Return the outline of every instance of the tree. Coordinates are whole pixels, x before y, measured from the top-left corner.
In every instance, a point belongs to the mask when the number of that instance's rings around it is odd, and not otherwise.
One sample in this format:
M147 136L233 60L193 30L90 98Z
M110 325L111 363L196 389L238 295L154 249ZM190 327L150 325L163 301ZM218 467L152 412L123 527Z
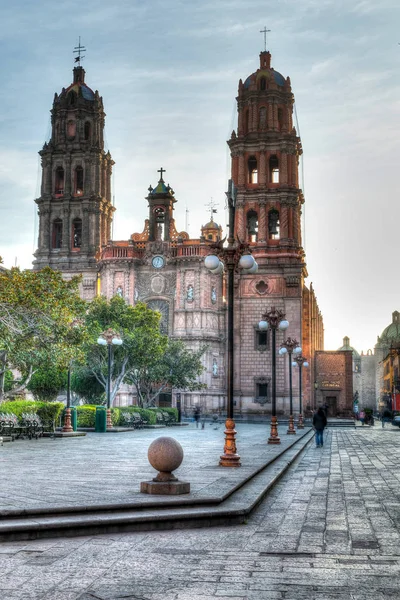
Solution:
M79 397L86 404L104 404L104 394L105 390L103 385L97 380L91 369L84 365L79 365L72 369L71 378L71 392L74 396L74 402L76 401L76 397Z
M66 388L67 382L67 369L61 369L53 364L49 364L38 368L32 375L27 387L34 396L35 400L46 401L50 402L55 401L60 391Z
M125 379L129 383L133 384L136 388L138 399L138 404L142 407L154 406L158 397L163 390L170 387L178 389L185 389L191 391L205 388L205 384L200 383L198 379L204 370L201 359L207 347L203 346L196 351L188 349L182 340L169 339L162 355L152 360L144 361L134 369L130 370Z
M108 348L97 344L97 340L101 333L110 328L120 335L123 341L121 346L112 347L111 359L111 381L110 398L112 403L122 383L131 375L134 370L143 368L147 364L160 359L163 354L168 341L167 337L161 334L159 326L160 320L160 314L150 309L143 303L139 302L134 307L129 305L119 296L115 296L109 301L102 297L95 298L90 305L86 317L86 325L88 333L88 338L85 347L86 365L103 388L107 393L108 371Z
M80 277L74 277L68 281L63 280L62 274L47 267L37 272L15 268L0 271L0 401L6 396L24 390L37 369L49 364L62 370L67 368L72 359L80 358L79 344L81 343L84 329L71 327L75 319L83 316L87 305L79 296L78 289ZM22 377L16 388L4 393L4 373L8 368L17 369Z

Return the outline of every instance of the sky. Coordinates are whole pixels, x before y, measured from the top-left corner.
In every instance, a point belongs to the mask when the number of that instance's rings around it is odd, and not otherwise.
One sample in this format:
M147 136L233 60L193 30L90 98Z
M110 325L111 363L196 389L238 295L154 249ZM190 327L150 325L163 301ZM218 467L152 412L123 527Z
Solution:
M231 168L226 142L236 125L236 95L239 82L257 69L264 42L260 29L270 29L267 45L272 54L272 67L291 79L303 149L302 169L305 200L303 243L307 256L308 284L313 283L325 325L325 349L338 349L345 334L360 353L374 346L377 336L391 321L393 310L400 310L399 278L396 266L399 247L400 203L400 79L400 35L398 31L400 3L396 0L269 0L180 0L100 0L28 1L0 2L0 55L0 252L6 267L30 268L37 239L37 220L35 198L39 196L41 172L38 152L50 136L50 111L54 95L72 82L73 50L79 40L87 48L83 62L88 86L102 94L106 113L106 147L114 158L113 190L116 208L113 239L126 239L134 232L141 232L147 215L146 188L157 183L159 167L167 169L164 178L175 189L177 230L185 229L187 218L191 237L197 237L209 216L207 205L212 198L218 209L215 219L225 226L225 192Z

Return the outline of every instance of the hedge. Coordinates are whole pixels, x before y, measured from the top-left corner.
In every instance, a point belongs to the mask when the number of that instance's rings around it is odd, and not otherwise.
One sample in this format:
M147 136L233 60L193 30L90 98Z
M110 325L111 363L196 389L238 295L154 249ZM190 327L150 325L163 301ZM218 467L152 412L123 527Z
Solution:
M90 428L95 428L95 416L97 405L83 405L81 406L76 406L77 416L77 427ZM113 407L111 410L111 415L112 423L114 426L118 425L120 418L120 412L119 408Z
M57 402L47 402L23 400L18 400L14 401L10 401L0 404L0 413L14 413L20 420L23 413L36 413L43 422L55 422L56 424L64 408L63 403Z
M151 425L156 424L156 416L154 412L148 409L144 409L134 405L128 405L130 406L119 407L120 413L126 412L124 413L138 413L146 423ZM124 419L121 413L119 422L120 426L124 424Z
M152 407L150 410L153 412L158 412L156 411L163 412L168 413L168 414L173 416L174 420L174 422L178 422L178 412L177 408L165 407Z

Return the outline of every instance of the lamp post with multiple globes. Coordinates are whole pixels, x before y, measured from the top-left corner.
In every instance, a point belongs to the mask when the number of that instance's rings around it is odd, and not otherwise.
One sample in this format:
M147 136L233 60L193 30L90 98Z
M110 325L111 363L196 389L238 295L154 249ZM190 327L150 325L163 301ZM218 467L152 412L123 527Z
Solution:
M309 365L306 358L300 355L294 357L292 365L295 366L297 365L299 368L299 408L298 429L304 428L303 416L302 401L302 368L305 367L307 368Z
M248 245L236 239L234 231L235 223L236 195L236 189L232 180L230 180L228 190L226 194L229 210L228 243L225 248L222 241L212 245L215 253L207 256L204 263L206 268L213 274L222 274L225 266L227 271L227 340L228 344L227 351L227 417L225 425L225 436L224 453L220 458L219 465L226 467L240 467L240 457L237 453L236 442L235 438L236 434L234 418L234 400L233 396L234 384L234 278L235 270L239 267L242 273L256 273L258 268L256 261L250 253Z
M272 342L271 346L272 354L272 397L271 420L271 427L270 436L268 440L268 444L280 444L280 439L278 435L276 409L276 331L279 330L285 331L288 327L289 323L285 318L285 313L275 307L271 307L271 309L266 311L262 316L262 320L260 321L258 326L260 331L266 331L270 328L272 335Z
M294 426L293 409L293 400L292 377L292 355L300 354L302 349L299 345L298 341L294 338L288 337L281 345L281 349L279 350L279 354L282 355L288 354L289 372L289 398L290 404L289 413L289 423L288 427L287 434L297 434Z
M106 429L112 429L111 410L111 370L112 346L120 346L123 342L119 334L115 332L111 327L105 331L101 333L97 341L98 344L104 346L108 346L108 360L107 383L107 418Z

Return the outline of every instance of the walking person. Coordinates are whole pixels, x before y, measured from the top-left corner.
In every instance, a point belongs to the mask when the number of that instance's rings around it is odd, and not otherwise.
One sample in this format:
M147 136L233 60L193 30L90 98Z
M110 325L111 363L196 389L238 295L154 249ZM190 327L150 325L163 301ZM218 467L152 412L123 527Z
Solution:
M384 428L386 422L390 422L391 418L392 420L392 415L391 411L387 408L385 408L382 415L382 428Z
M316 447L323 447L323 432L327 424L327 419L324 411L322 407L319 407L313 417L313 426L316 432Z
M363 409L360 413L359 418L360 416L360 420L362 424L362 426L364 426L365 420L365 413Z
M196 428L198 428L199 424L200 417L201 413L201 410L199 405L198 404L195 408L194 413L194 417L196 424Z

